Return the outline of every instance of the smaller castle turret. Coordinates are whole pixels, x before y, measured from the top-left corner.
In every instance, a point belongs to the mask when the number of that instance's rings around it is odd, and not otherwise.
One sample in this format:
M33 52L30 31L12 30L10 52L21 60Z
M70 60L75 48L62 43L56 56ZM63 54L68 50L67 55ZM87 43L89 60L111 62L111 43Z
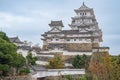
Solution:
M62 26L63 28L64 26L62 22L62 20L60 21L50 21L52 22L48 25L51 27L51 32L58 32L62 30Z

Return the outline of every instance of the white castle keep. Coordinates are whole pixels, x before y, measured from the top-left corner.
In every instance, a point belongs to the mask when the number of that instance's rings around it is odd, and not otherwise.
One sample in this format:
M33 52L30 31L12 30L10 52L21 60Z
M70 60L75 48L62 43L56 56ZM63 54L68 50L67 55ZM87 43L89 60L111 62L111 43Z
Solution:
M69 25L71 29L69 30L62 30L62 29L64 26L62 21L51 21L51 23L49 25L51 29L43 34L42 33L43 39L42 37L43 43L43 47L41 53L60 53L64 55L81 55L83 54L90 55L94 52L104 52L109 51L109 47L101 47L100 44L103 40L102 39L102 33L101 29L99 29L98 23L95 17L93 8L90 8L88 7L83 3L81 7L77 9L74 10L76 14L72 19L71 24L69 24Z

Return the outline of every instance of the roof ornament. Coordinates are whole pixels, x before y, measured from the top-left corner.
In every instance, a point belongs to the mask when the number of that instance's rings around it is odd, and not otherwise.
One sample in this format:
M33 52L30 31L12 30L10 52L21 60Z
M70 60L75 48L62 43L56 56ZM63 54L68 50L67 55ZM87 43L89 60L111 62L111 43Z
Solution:
M1 33L2 31L2 26L0 31Z
M85 6L84 1L83 2L83 6Z

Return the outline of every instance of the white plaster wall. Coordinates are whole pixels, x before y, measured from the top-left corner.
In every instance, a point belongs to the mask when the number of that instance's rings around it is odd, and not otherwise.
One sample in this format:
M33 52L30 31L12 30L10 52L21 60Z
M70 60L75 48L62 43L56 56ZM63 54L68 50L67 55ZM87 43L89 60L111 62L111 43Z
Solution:
M84 55L82 54L88 55L92 55L92 52L71 52L65 51L64 50L63 55Z
M54 55L42 55L40 54L36 56L40 57L38 56L43 57L54 57Z
M91 51L96 52L98 51L98 49L94 49Z
M45 65L49 63L46 61L36 61L36 64L41 65ZM71 66L73 65L69 63L65 63L66 68L67 66Z
M28 50L26 50L19 49L18 48L17 53L24 55L22 56L25 57L28 55ZM31 52L34 57L37 56L36 52L33 51Z
M90 12L86 12L86 16L91 16L91 13Z
M67 66L71 66L73 65L69 63L65 63L66 68Z
M54 49L56 50L51 50L48 52L52 53L61 52L62 54L63 50Z
M92 55L92 52L71 52L60 50L53 50L49 51L42 51L42 53L53 53L60 52L64 55L74 55L72 56L77 55L84 55L82 54L88 55Z
M72 38L77 37L88 37L92 35L88 34L79 34L77 35L67 35L67 37L74 37Z
M40 53L44 53L45 54L46 53L47 54L51 52L47 51L40 51Z
M49 69L45 70L37 71L37 73L31 76L34 78L37 78L49 76L54 76L67 75L74 75L83 74L81 75L85 74L85 69Z
M23 55L23 57L26 57L28 53L28 50L26 50L18 49L17 52L18 53Z
M108 52L110 50L108 49L99 49L99 52Z
M33 51L31 52L33 56L33 57L37 56L37 53Z
M109 52L109 49L93 49L93 52L99 52L97 51L102 52Z
M74 39L70 39L70 41L62 40L57 41L55 40L46 42L49 43L91 43L91 39L90 41L84 40L75 39L77 40L75 42Z
M45 65L49 63L46 61L36 61L36 64L41 65Z

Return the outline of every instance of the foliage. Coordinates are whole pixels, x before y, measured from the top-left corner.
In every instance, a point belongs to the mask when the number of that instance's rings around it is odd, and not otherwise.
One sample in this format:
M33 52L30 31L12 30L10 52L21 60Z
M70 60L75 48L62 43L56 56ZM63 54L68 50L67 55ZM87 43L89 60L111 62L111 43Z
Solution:
M72 64L74 68L84 68L85 67L85 63L87 59L87 56L85 55L79 56L81 55L78 55L74 57L73 60Z
M65 78L65 80L90 80L88 79L87 79L86 75L83 75L79 77L75 77L71 75L66 75Z
M15 54L14 57L15 55L13 62L12 66L13 65L15 67L21 67L25 65L25 58L20 54Z
M25 60L22 55L17 54L17 47L12 43L11 43L9 39L4 32L0 32L0 71L2 76L8 75L6 74L11 71L12 68L16 68L19 67L17 66L22 67L24 62L25 62Z
M118 56L112 56L112 61L113 67L112 74L113 78L111 79L116 80L120 80L120 55Z
M36 63L37 57L33 57L32 53L28 53L27 57L26 55L27 63L31 65L35 65Z
M6 75L7 73L10 69L8 65L6 64L0 64L0 71L2 71L2 74L0 74L1 75Z
M1 39L8 41L6 42L10 42L9 38L7 36L4 32L0 32L0 38L3 38Z
M68 80L73 80L72 76L71 75L67 75L64 77Z
M25 58L20 54L14 54L14 57L12 62L12 66L15 68L16 68L15 74L16 72L18 74L20 72L18 72L20 68L24 67L26 62Z
M79 80L87 80L86 76L81 76Z
M19 74L24 74L22 73L26 74L30 73L30 69L28 68L23 68L19 70Z
M88 66L86 69L86 73L90 74L92 76L92 80L94 79L95 80L112 80L112 73L111 75L112 71L111 73L113 67L111 61L111 59L109 53L105 52L99 52L97 53L93 53L88 63L87 62Z
M54 69L60 69L65 67L64 61L63 61L59 55L55 55L55 57L54 58L49 60L48 62L49 62L46 66L47 68Z

